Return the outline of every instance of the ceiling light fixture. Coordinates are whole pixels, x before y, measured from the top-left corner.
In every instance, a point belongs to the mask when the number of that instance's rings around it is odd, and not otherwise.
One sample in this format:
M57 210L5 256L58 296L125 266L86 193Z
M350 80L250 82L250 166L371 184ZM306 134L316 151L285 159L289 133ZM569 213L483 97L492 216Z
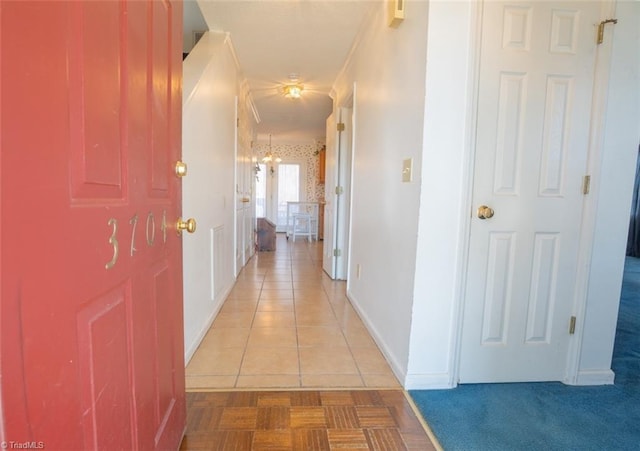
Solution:
M274 162L278 163L282 161L282 159L277 156L274 156L271 145L271 134L269 134L269 150L267 154L262 158L262 162L266 163L270 162Z
M296 99L300 98L303 90L304 89L303 85L295 84L291 84L293 85L286 85L283 89L285 97L289 98Z

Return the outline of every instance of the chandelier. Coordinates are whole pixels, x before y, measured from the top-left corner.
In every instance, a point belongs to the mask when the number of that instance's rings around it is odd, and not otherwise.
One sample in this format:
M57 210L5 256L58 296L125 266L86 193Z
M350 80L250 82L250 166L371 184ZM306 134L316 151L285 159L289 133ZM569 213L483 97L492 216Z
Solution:
M269 134L269 148L268 152L262 159L263 162L266 163L270 162L274 162L278 163L282 161L283 160L279 157L274 155L272 151L271 140L271 134Z

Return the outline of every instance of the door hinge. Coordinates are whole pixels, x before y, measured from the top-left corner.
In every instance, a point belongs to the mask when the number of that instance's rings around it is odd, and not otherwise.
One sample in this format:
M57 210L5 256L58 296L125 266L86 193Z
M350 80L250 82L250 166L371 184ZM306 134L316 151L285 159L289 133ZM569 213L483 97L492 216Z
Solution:
M345 124L343 123L337 123L337 131L339 131L340 132L345 130Z
M590 190L590 183L591 179L590 175L585 175L583 178L583 184L582 191L584 195L585 195L589 194Z
M605 25L610 23L615 25L619 21L616 19L608 19L600 22L598 26L597 37L597 43L598 45L603 43L604 39L604 29Z
M569 334L573 335L574 333L575 335L576 322L576 318L575 316L571 316L570 321L569 330Z
M341 250L339 249L334 249L333 253L334 257L340 257L341 255Z
M338 195L340 195L344 193L343 187L341 186L336 186L335 190L335 194Z

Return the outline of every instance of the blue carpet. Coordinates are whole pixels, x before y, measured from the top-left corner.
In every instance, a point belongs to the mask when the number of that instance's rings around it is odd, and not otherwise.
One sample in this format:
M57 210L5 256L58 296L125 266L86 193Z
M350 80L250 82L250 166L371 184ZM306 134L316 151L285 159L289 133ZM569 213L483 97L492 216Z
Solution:
M640 259L628 257L626 262L612 367L616 375L614 386L580 387L569 386L559 383L474 384L461 385L451 390L412 390L410 395L445 450L640 450Z

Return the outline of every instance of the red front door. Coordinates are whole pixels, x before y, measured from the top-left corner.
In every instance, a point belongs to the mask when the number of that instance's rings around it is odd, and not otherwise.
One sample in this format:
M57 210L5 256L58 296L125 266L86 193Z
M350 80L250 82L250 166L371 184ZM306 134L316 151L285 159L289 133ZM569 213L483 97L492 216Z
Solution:
M180 156L181 130L182 5L174 1L0 1L0 65L1 275L0 434L8 447L28 441L48 449L177 449L185 428L181 256L181 239L174 224L180 215L180 184L172 169Z

